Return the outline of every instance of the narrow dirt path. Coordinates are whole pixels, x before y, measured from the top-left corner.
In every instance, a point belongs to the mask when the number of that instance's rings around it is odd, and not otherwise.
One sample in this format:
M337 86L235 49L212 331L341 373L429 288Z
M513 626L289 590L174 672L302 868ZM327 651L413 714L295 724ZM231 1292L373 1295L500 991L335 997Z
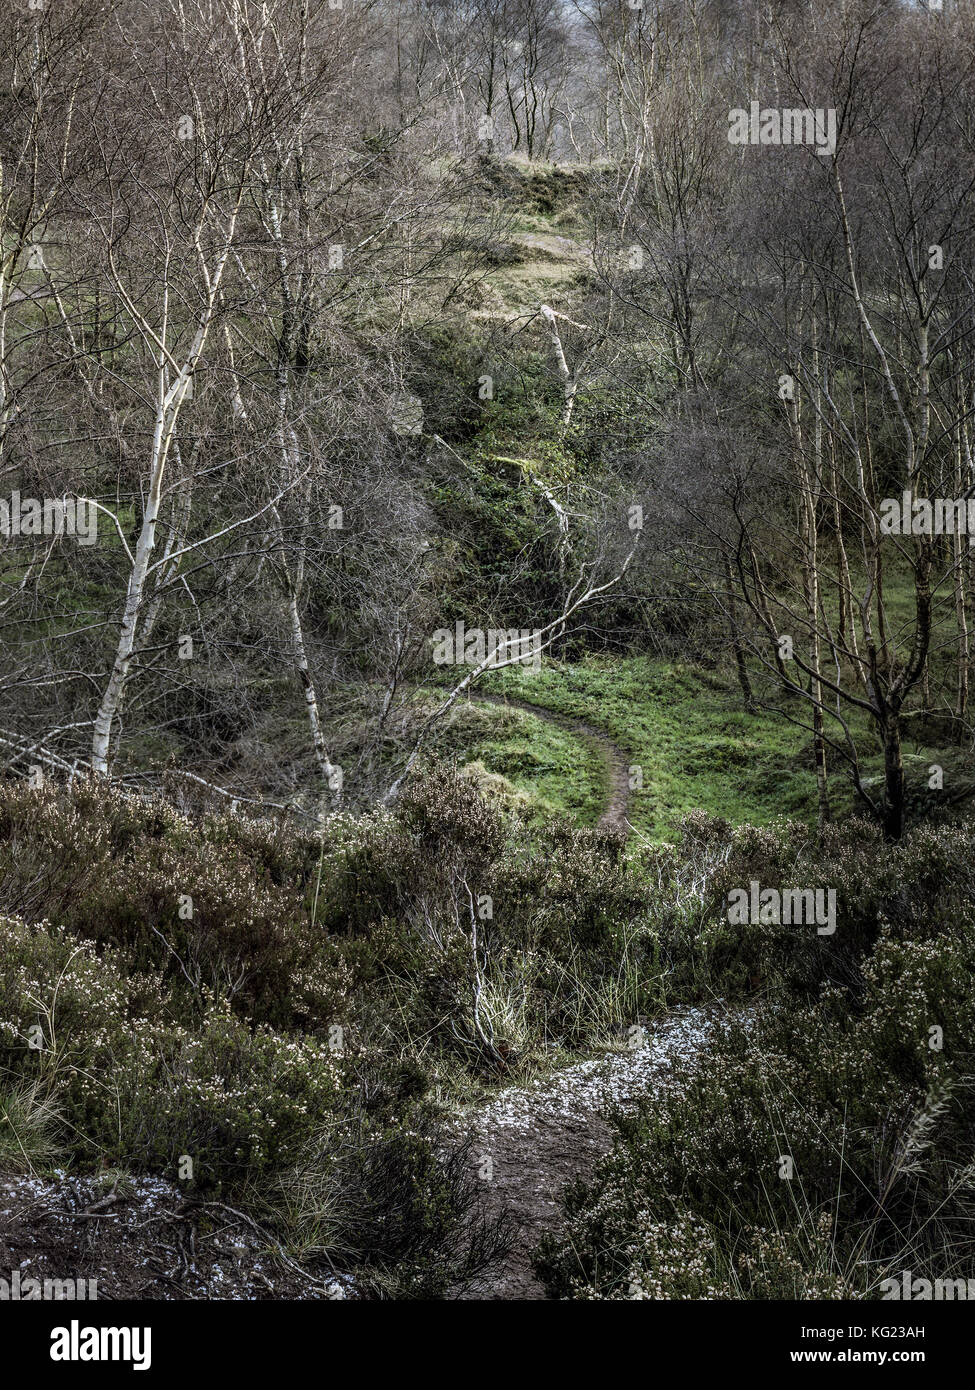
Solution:
M484 1203L489 1214L510 1210L519 1229L505 1265L463 1295L464 1300L542 1300L546 1294L531 1270L531 1259L542 1233L560 1229L558 1197L563 1186L576 1177L590 1175L597 1160L611 1148L611 1133L608 1116L615 1108L625 1109L649 1093L661 1091L670 1084L671 1062L676 1058L691 1059L701 1054L721 1011L690 1007L675 1010L647 1028L641 1047L570 1066L531 1086L508 1088L469 1118L475 1137L475 1154L480 1164L489 1158L492 1178L484 1183Z
M472 701L518 710L535 716L585 740L596 747L605 765L607 784L606 805L596 824L600 829L620 829L625 833L629 828L627 818L630 797L629 774L629 761L623 750L602 731L584 720L562 715L539 706L498 694L475 691L469 696Z

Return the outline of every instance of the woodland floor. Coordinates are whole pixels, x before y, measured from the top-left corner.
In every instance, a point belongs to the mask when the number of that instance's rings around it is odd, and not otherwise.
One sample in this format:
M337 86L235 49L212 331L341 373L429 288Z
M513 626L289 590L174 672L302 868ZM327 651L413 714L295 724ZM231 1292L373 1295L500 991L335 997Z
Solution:
M188 1202L175 1185L153 1178L130 1179L117 1192L92 1179L23 1177L0 1182L0 1274L9 1280L16 1269L24 1279L97 1279L98 1300L129 1299L336 1299L355 1295L340 1279L316 1281L274 1247L268 1236L244 1214L218 1202ZM474 1135L477 1163L490 1158L493 1171L482 1192L487 1215L507 1209L515 1221L515 1238L504 1264L457 1297L466 1300L542 1300L546 1294L532 1272L532 1256L543 1233L559 1228L558 1194L568 1181L589 1174L611 1145L610 1115L671 1084L671 1062L699 1055L720 1013L720 1006L674 1010L647 1028L640 1047L568 1066L530 1085L507 1088L464 1118Z
M580 738L596 748L604 764L606 783L606 799L604 808L597 822L598 828L627 830L630 795L629 776L629 760L623 750L601 730L585 721L562 715L538 706L503 695L475 692L471 698L479 702L520 710L554 725L576 737Z
M188 1202L176 1186L157 1178L132 1178L114 1192L92 1179L23 1176L0 1183L0 1275L9 1281L14 1270L20 1270L21 1288L26 1280L97 1280L96 1300L279 1300L343 1298L346 1290L339 1281L317 1282L273 1248L266 1234L246 1215L219 1202Z
M154 1179L138 1179L106 1197L105 1185L86 1180L24 1177L0 1184L0 1274L20 1268L22 1278L97 1278L99 1299L287 1299L355 1296L336 1280L310 1287L307 1274L271 1248L268 1238L242 1214L214 1203L204 1208L186 1201L176 1186ZM720 1012L720 1007L674 1009L647 1028L641 1046L567 1066L529 1085L510 1087L463 1117L475 1137L475 1158L492 1160L492 1179L484 1182L483 1199L488 1216L509 1211L517 1232L505 1263L458 1297L467 1300L540 1300L546 1296L532 1269L532 1257L542 1234L559 1229L559 1193L571 1179L588 1176L611 1145L610 1115L671 1084L671 1063L699 1055ZM605 801L597 825L627 833L630 794L628 756L610 737L590 723L505 696L477 692L476 701L522 710L544 719L596 749L604 766Z
M540 1300L546 1296L531 1267L532 1255L543 1233L559 1230L558 1195L565 1184L578 1177L588 1176L612 1143L608 1116L672 1084L671 1065L675 1058L690 1059L700 1054L720 1013L718 1005L708 1009L690 1007L672 1011L646 1029L641 1047L567 1067L532 1085L507 1089L469 1118L475 1137L475 1158L492 1160L492 1178L484 1183L484 1202L489 1215L508 1208L517 1223L517 1233L505 1265L461 1295L466 1300Z

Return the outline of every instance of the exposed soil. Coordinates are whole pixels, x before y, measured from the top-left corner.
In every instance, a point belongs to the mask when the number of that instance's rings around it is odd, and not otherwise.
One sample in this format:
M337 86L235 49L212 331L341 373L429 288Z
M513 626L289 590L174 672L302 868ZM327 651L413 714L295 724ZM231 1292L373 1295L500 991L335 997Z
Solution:
M460 1296L467 1300L541 1300L546 1294L531 1269L532 1255L543 1233L560 1229L559 1192L572 1179L590 1174L612 1143L608 1115L670 1085L671 1062L676 1058L691 1059L700 1054L719 1015L716 1010L687 1008L673 1011L646 1029L641 1047L568 1067L534 1085L507 1089L471 1118L477 1161L491 1160L491 1179L484 1182L484 1203L490 1215L508 1208L518 1224L518 1233L505 1265Z
M142 1177L113 1190L97 1180L66 1177L17 1177L0 1182L0 1277L11 1283L16 1270L22 1280L97 1280L97 1299L195 1300L334 1299L356 1296L343 1277L316 1279L289 1259L249 1216L219 1202L194 1202L168 1181ZM474 1134L477 1164L490 1163L490 1178L483 1183L484 1208L490 1217L507 1209L516 1222L516 1236L504 1264L459 1296L465 1300L541 1300L546 1296L530 1265L541 1234L560 1229L560 1190L573 1178L589 1175L611 1144L610 1114L670 1085L673 1059L692 1059L701 1053L719 1015L717 1009L684 1008L674 1011L647 1028L639 1046L566 1067L532 1085L508 1088L464 1119Z
M191 1206L175 1186L156 1179L138 1179L104 1205L105 1188L89 1180L22 1178L0 1183L0 1277L9 1279L16 1268L24 1279L97 1278L99 1299L257 1299L340 1298L347 1295L340 1281L316 1282L276 1254L267 1238L242 1215L217 1206L205 1211ZM460 1296L467 1300L540 1300L546 1296L530 1265L542 1232L558 1230L560 1190L572 1179L589 1174L611 1145L610 1113L667 1084L672 1058L699 1054L717 1015L690 1007L673 1012L648 1029L641 1047L570 1066L530 1086L509 1088L468 1118L475 1132L477 1159L490 1159L493 1175L484 1184L484 1200L489 1215L508 1209L517 1224L516 1240L504 1265ZM518 709L546 720L597 747L606 767L607 797L597 826L626 832L630 793L627 756L605 733L586 722L503 696L476 692L477 701Z
M607 790L605 807L597 822L598 828L627 831L629 827L627 818L630 796L628 759L623 750L601 730L583 720L565 716L542 707L502 695L476 691L471 694L471 700L523 711L551 723L596 747L605 765Z
M267 1237L244 1215L218 1203L190 1205L176 1187L159 1179L137 1177L116 1193L91 1179L19 1177L0 1183L0 1276L10 1285L19 1269L21 1298L32 1294L26 1280L86 1280L82 1296L91 1296L87 1281L96 1280L96 1299L199 1300L333 1299L346 1297L341 1282L315 1280L276 1252Z

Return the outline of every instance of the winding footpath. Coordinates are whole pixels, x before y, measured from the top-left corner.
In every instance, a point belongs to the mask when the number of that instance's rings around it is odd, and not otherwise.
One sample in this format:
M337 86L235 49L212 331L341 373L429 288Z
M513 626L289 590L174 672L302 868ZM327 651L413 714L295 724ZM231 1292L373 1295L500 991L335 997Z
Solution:
M604 764L607 788L606 805L597 822L598 829L618 829L625 833L629 829L627 818L630 797L629 774L629 761L624 751L601 730L584 720L562 715L540 706L497 694L475 691L470 696L472 701L525 712L554 725L596 748Z
M490 1159L491 1179L484 1182L484 1207L489 1216L507 1209L515 1218L517 1234L505 1263L460 1296L466 1300L542 1300L547 1295L531 1269L532 1256L543 1233L560 1231L559 1191L573 1178L590 1176L597 1161L609 1151L612 1142L611 1113L628 1109L649 1094L660 1093L672 1084L673 1060L693 1060L701 1055L722 1012L718 1006L710 1009L691 1007L673 1010L646 1029L641 1046L569 1066L531 1085L506 1089L467 1118L475 1139L474 1156L481 1167Z
M559 1231L561 1223L560 1192L574 1178L587 1177L612 1145L611 1114L631 1108L648 1095L659 1094L671 1084L673 1060L693 1061L705 1051L710 1034L725 1010L717 1006L676 1008L645 1029L641 1046L576 1063L528 1085L511 1087L463 1117L474 1138L474 1154L480 1169L492 1175L483 1184L483 1207L489 1217L506 1210L515 1218L516 1235L505 1263L460 1295L461 1299L482 1301L541 1300L547 1295L532 1271L532 1258L542 1234ZM606 803L597 827L627 833L630 792L628 755L600 729L585 721L502 695L478 691L471 694L474 701L522 711L555 725L597 749L605 767Z

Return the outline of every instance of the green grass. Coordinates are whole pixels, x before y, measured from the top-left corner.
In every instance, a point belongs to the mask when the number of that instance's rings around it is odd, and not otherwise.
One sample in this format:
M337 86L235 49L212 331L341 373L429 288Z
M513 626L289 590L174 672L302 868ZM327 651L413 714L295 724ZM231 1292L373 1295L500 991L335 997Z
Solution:
M493 676L491 684L518 698L588 722L604 730L642 773L642 787L632 791L629 817L636 828L655 839L672 839L682 816L699 807L735 822L764 824L782 815L804 817L815 808L815 780L809 757L803 751L808 739L805 733L768 714L749 715L741 709L737 688L722 676L650 658L592 659L575 665L546 667L538 674L516 668Z
M783 710L746 714L733 676L649 657L591 658L573 665L547 665L537 674L516 667L491 675L483 687L556 713L583 720L604 731L642 771L643 787L632 791L629 815L634 828L655 840L675 839L680 819L697 808L735 823L768 824L783 816L815 823L816 789L809 731L790 723ZM506 724L457 723L451 732L452 746L538 800L541 812L561 811L582 824L593 824L603 803L604 773L601 756L574 733L520 716ZM910 781L926 781L928 764L939 762L946 768L946 787L958 753L905 740L904 751ZM864 720L854 722L866 781L880 779L881 759ZM830 776L831 808L838 817L854 810L855 798L844 768L840 765ZM499 712L481 710L477 719Z
M606 795L606 769L600 750L589 741L545 719L517 709L474 703L462 702L435 741L436 751L456 758L461 765L469 767L486 792L519 801L523 808L542 820L563 814L579 825L594 825L603 809Z

